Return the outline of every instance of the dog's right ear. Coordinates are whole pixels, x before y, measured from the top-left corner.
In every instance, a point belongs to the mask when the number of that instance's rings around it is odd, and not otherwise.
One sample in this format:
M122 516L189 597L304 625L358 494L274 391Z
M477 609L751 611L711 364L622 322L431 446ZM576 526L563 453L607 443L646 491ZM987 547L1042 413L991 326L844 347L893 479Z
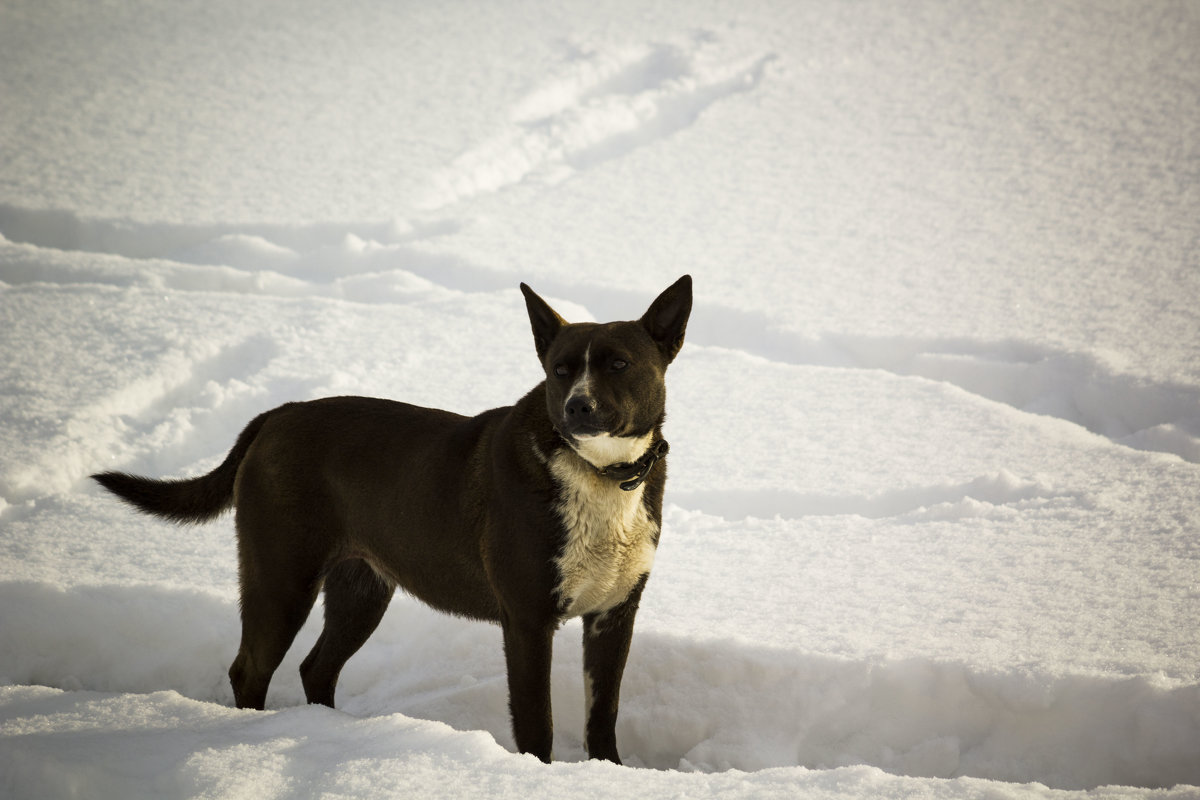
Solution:
M568 323L525 283L520 283L520 289L524 295L534 337L536 351L539 359L543 364L550 345L561 329Z

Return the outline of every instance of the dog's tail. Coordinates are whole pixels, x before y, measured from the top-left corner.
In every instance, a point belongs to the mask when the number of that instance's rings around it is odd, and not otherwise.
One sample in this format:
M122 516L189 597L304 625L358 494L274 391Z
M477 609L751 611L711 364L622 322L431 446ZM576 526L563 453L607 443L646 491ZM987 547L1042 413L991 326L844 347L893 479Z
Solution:
M201 523L211 520L232 506L234 498L234 483L240 464L263 425L272 412L265 412L251 421L241 433L224 461L210 473L190 479L157 480L121 472L104 472L90 476L106 489L141 512L160 516L177 523Z

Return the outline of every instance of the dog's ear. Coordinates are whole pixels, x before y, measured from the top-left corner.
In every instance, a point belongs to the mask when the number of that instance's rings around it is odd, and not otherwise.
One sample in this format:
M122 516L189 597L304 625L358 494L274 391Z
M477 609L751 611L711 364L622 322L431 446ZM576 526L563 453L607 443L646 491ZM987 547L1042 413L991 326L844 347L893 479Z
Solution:
M690 275L684 275L657 298L639 321L657 344L669 364L675 358L683 344L686 328L692 305L692 280Z
M534 337L536 351L540 361L544 362L548 349L562 327L568 323L525 283L520 283L520 289L524 295Z

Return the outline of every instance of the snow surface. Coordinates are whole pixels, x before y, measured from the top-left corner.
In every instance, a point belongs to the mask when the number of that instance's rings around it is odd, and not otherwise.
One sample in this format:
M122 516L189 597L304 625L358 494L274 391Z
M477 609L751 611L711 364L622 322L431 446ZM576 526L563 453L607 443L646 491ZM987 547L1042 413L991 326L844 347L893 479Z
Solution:
M0 5L0 796L11 798L601 797L1132 798L1200 797L1200 4L1186 1L816 2L445 3L17 0ZM183 476L212 468L253 414L286 401L353 392L475 412L514 401L539 378L517 282L528 281L570 319L632 318L684 271L698 291L688 342L669 375L671 461L664 535L635 633L617 735L628 768L583 761L579 624L560 632L553 676L558 764L512 754L499 632L397 598L374 639L346 666L336 710L304 707L296 667L318 632L316 612L273 684L266 712L235 711L225 676L238 636L232 521L181 529L131 514L85 479L100 468Z

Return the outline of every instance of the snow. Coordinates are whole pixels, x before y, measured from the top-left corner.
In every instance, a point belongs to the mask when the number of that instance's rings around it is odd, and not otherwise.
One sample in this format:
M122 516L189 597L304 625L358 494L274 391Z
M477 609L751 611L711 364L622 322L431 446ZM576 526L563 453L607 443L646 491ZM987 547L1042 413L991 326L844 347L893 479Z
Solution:
M366 2L48 2L0 4L0 762L0 795L13 798L439 797L1200 798L1200 7L1187 2L861 2L382 4ZM212 469L253 414L287 401L353 392L472 412L513 402L540 378L518 285L525 280L570 320L632 318L684 271L695 276L696 304L684 349L668 375L670 468L662 542L642 605L623 691L617 742L628 767L585 761L579 623L559 632L553 672L557 763L549 766L512 752L499 631L397 598L376 635L345 668L337 711L305 706L296 668L320 626L316 611L274 680L266 712L236 711L225 675L239 636L232 520L180 529L129 513L85 477L104 468L175 477Z

